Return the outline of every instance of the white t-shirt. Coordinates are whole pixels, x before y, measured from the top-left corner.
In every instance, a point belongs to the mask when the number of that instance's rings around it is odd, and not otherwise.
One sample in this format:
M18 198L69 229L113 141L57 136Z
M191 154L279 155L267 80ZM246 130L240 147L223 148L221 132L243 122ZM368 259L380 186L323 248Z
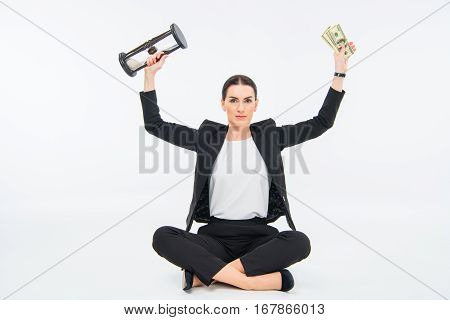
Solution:
M218 218L232 220L237 220L250 219L254 217L266 217L268 208L269 196L269 184L267 168L262 157L254 142L252 136L246 139L237 141L229 141L225 139L224 143L215 161L210 179L209 192L210 214Z

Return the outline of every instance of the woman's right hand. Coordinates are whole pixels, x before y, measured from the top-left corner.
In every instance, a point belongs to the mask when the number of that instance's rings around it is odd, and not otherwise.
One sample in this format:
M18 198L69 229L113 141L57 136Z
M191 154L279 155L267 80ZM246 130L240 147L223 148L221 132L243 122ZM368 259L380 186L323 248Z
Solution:
M168 54L165 54L161 51L159 51L155 53L149 56L149 57L146 61L147 67L144 68L146 74L154 74L161 69L165 61L165 60L168 56ZM157 58L161 58L160 59L157 63L156 60Z

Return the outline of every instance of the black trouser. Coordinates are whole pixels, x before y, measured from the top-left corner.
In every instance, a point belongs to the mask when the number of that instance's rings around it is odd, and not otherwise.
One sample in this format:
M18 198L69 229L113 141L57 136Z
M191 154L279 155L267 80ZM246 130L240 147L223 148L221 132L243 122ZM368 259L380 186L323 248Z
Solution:
M177 266L190 271L197 275L200 281L208 286L213 282L212 277L217 273L228 263L240 257L246 276L254 276L278 271L306 258L311 251L310 240L303 232L290 230L279 232L277 228L267 224L263 218L256 217L248 220L228 220L211 217L211 221L207 225L201 226L196 234L171 226L161 226L154 233L152 246L158 254Z

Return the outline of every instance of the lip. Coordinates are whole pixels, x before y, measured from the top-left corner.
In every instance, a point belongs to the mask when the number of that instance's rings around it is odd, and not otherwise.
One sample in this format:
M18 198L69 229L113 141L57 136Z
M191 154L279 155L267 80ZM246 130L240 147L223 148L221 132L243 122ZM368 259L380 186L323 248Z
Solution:
M244 119L247 117L245 116L236 116L236 118L240 119Z

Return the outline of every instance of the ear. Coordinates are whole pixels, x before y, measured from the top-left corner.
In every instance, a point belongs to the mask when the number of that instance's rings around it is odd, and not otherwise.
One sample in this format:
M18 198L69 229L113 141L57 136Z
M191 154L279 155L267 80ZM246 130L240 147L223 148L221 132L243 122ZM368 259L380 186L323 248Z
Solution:
M257 98L255 101L255 106L254 111L258 110L257 109L257 108L259 101Z
M226 112L226 108L225 105L224 100L221 100L221 106L224 112L225 110Z

